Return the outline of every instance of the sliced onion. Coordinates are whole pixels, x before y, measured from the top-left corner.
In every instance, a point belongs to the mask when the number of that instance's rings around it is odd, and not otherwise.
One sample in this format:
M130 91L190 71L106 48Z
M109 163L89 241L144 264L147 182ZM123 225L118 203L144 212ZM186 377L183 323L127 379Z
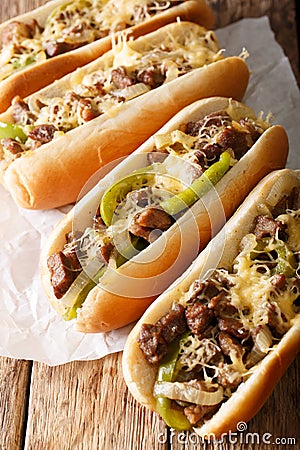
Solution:
M181 143L184 148L186 151L190 151L196 139L195 137L188 135L183 132L179 130L173 130L171 132L154 136L154 140L156 148L158 149L162 149L170 146L176 143Z
M94 279L104 266L97 258L95 258L89 262L73 282L67 291L61 299L61 301L65 306L69 307L73 307L76 302L78 297L87 286L95 284L99 280L94 280Z
M264 326L258 333L256 339L255 338L255 343L248 357L247 362L247 366L250 367L254 365L262 359L267 354L270 349L272 345L272 341L273 341L272 335L268 327Z
M272 340L273 340L271 332L267 326L260 330L256 338L255 345L262 353L267 353L269 350L272 344Z
M193 403L200 405L216 405L222 401L223 397L223 389L220 385L215 391L211 392L205 391L194 385L188 383L172 382L156 382L154 386L154 397L166 397L170 399Z
M284 174L284 175L277 179L270 190L270 191L266 198L266 202L271 206L275 206L277 203L281 198L283 194L286 190L287 181L289 178L289 174Z
M126 99L127 100L137 97L149 91L150 87L143 83L139 83L132 85L117 92L117 95Z

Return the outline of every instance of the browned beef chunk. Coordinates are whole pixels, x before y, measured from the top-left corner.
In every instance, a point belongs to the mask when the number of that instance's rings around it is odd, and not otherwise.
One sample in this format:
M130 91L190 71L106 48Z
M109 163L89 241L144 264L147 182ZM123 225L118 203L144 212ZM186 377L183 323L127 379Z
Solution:
M158 323L161 328L161 333L166 342L170 343L186 331L187 328L184 311L184 307L177 303L173 305L171 310L158 321Z
M152 67L145 69L138 73L137 76L137 80L140 82L150 86L151 88L155 88L163 84L164 80L165 80L165 76L162 72L161 68L159 67Z
M242 382L242 378L240 374L236 370L236 369L229 365L228 364L220 363L218 368L217 371L217 382L226 389L227 388L235 388Z
M48 257L47 263L50 274L51 283L53 287L54 293L57 298L61 298L65 294L72 283L79 273L72 267L72 263L70 260L63 252L59 251Z
M204 118L196 122L189 122L186 124L185 133L195 137L197 137L199 134L200 129L205 126L205 128L208 127L216 126L217 127L230 125L232 121L232 120L226 111L218 111L220 112L213 113L204 117Z
M201 126L200 122L189 122L186 124L185 133L194 137L197 137L199 133Z
M224 129L216 136L216 143L224 149L231 148L234 152L235 158L239 160L248 150L248 146L246 136L246 132L238 130L234 128L229 127Z
M196 145L197 149L195 153L198 159L200 160L205 156L207 160L212 161L213 161L219 158L219 157L223 151L222 147L220 145L216 144L208 144L204 142L203 141L200 145Z
M211 324L213 320L214 316L213 311L209 310L207 306L202 304L203 303L197 301L187 307L185 313L188 327L195 335L201 336L205 331Z
M254 232L255 236L259 239L261 239L265 237L276 237L277 233L278 233L280 238L283 238L283 233L286 228L286 225L280 222L274 220L274 219L264 215L260 215L255 217L254 224Z
M223 358L220 348L209 339L207 338L202 338L201 343L201 349L203 349L203 353L201 359L204 365L205 364L216 364L220 362ZM206 330L208 330L209 326Z
M271 284L275 287L279 289L279 290L284 289L284 288L286 285L286 278L284 274L280 273L281 274L275 274L271 279Z
M247 339L249 336L249 331L248 331L244 329L242 324L239 320L232 318L220 318L218 321L218 325L221 331L223 331L238 339L242 340L243 339Z
M141 211L141 212L139 216L139 222L140 226L150 228L157 228L163 230L165 230L169 228L171 224L171 219L169 215L163 210L155 207L148 207Z
M100 114L98 110L94 109L93 105L91 100L86 98L81 98L79 102L79 113L82 119L86 122L91 120L95 118Z
M32 37L32 32L31 28L27 24L17 21L12 21L3 29L2 34L2 41L3 45L8 45L13 43L18 44L16 43L20 43L25 39L27 39Z
M242 358L243 355L245 351L241 344L233 337L227 333L222 331L218 334L218 339L220 347L224 355L229 356L233 351L237 357Z
M82 237L83 233L80 231L72 230L65 235L67 245L68 244L72 244L76 243L76 241Z
M273 217L275 218L280 215L285 213L289 206L289 199L287 195L283 196L273 209L272 212Z
M119 89L123 89L136 83L135 82L134 76L127 74L126 68L122 66L119 66L119 67L111 71L111 78L114 85Z
M59 130L53 125L51 124L43 124L36 127L32 130L29 132L28 137L40 143L41 144L45 144L51 141L54 137L55 132Z
M227 126L231 124L232 120L228 113L225 111L220 111L209 114L206 117L199 122L206 127L210 127L214 126L216 127Z
M150 242L152 242L161 234L153 235L153 230L160 230L164 231L170 227L172 223L171 217L163 210L159 208L150 206L145 208L140 212L135 215L129 227L129 230L133 235L144 238Z
M20 144L16 140L9 138L4 138L2 139L1 140L1 144L5 150L9 151L12 155L20 155L24 150Z
M267 305L268 325L271 330L272 334L276 337L280 337L286 332L283 322L286 320L283 314L278 312L275 305L272 303L268 303Z
M213 276L216 281L222 286L222 288L226 289L226 290L233 286L234 284L226 275L224 272L222 272L216 271Z
M30 29L31 33L31 37L33 37L37 34L35 33L39 33L43 32L43 29L37 21L36 19L31 19L28 23L27 25Z
M220 156L223 151L222 147L216 144L209 144L201 143L200 145L196 144L196 148L198 148L194 153L194 155L197 161L196 161L200 166L203 172L207 166L211 165L218 160Z
M107 227L102 218L100 215L95 215L93 218L93 229L98 230L104 230L102 229L108 228Z
M138 340L139 345L146 358L150 364L158 363L168 351L168 344L185 332L187 328L184 313L184 307L176 303L155 325L147 324L143 324L140 333Z
M142 324L141 330L139 335L138 342L139 346L145 357L150 364L156 364L160 362L163 357L167 352L168 348L166 342L162 336L160 327L156 325L146 324Z
M95 215L93 217L93 228L96 230L102 230L106 228L108 228L107 227L102 218L100 212L100 204L99 204L96 211Z
M213 311L216 317L222 318L231 317L236 313L237 313L237 310L230 302L225 291L224 290L220 292L219 291L218 295L214 296L209 303L207 307Z
M64 252L65 256L68 258L70 266L71 266L73 270L79 271L82 269L78 258L76 246L65 247Z
M113 244L109 242L106 243L101 245L102 246L98 249L97 250L97 257L99 258L100 262L104 262L108 263L112 252L114 248Z
M49 41L45 43L45 51L49 57L53 57L71 51L75 49L80 46L77 43L72 43L53 41ZM82 43L80 45L84 45L86 43Z
M26 124L32 124L35 120L35 116L31 113L27 104L20 96L17 96L13 99L12 104L12 108L11 113L13 118L16 123Z
M188 300L191 301L203 299L203 303L207 303L207 298L211 298L215 296L219 293L219 289L216 283L212 280L209 279L204 281L196 280L193 285L193 292Z
M275 218L280 215L286 213L287 208L288 209L295 210L299 210L300 208L300 188L294 187L291 192L289 196L285 195L281 198L272 211L272 214Z
M184 408L184 413L191 424L194 425L196 424L203 419L209 419L216 411L219 407L218 405L213 405L209 406L205 405L191 405Z
M293 210L299 210L300 208L300 188L298 187L294 187L289 198L289 208Z
M258 129L255 125L256 124L251 123L248 118L243 118L239 120L239 122L249 133L251 137L251 145L252 145L258 140L261 135L261 130Z

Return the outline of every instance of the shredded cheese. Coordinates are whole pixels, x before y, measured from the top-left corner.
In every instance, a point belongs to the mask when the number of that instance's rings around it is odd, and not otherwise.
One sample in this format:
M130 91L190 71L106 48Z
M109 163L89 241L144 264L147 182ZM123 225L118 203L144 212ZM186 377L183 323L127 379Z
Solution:
M173 6L171 1L158 0L154 3L147 0L74 0L56 8L47 19L43 30L40 24L32 27L31 38L23 38L27 36L15 34L14 39L2 45L0 56L0 81L10 76L17 71L28 65L42 61L48 58L47 47L49 43L65 43L74 48L93 42L98 39L136 25Z
M145 71L149 71L149 77L155 71L154 77L160 77L159 85L169 82L174 75L173 66L177 67L177 77L203 65L203 57L206 64L221 58L216 39L212 33L199 26L190 27L188 34L179 34L168 32L160 42L144 41L147 43L141 48L136 46L135 41L127 40L125 36L119 36L111 52L99 62L98 68L83 76L74 74L72 78L72 88L60 96L50 97L43 95L35 95L33 102L30 98L28 103L29 109L20 119L19 124L24 126L30 119L30 123L33 127L43 124L52 124L61 132L67 132L104 113L108 113L120 104L147 92L155 87L150 82L146 84L138 79ZM125 75L129 80L127 85L119 87L114 81L115 70L125 70ZM32 142L28 140L26 149L31 149ZM171 68L172 76L167 73ZM123 75L118 75L122 79Z

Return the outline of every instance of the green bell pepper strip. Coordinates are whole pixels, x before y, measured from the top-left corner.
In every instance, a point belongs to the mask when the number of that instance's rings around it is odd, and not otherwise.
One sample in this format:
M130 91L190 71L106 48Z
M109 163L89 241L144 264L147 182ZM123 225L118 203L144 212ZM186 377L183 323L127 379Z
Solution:
M63 316L64 320L68 321L76 318L78 308L81 307L91 289L93 289L97 284L97 283L106 270L106 266L102 266L97 273L93 279L83 270L74 281L74 286L76 290L76 298L72 307L67 307ZM118 253L116 260L116 266L119 267L134 256L136 253L134 249L138 252L144 249L146 244L142 239L136 238L132 240L132 246L125 249L123 254ZM64 295L68 295L68 292Z
M289 248L288 244L280 240L276 240L276 245L271 245L272 238L264 238L259 240L257 245L255 249L262 252L267 253L274 251L276 252L278 257L278 261L275 267L271 271L272 274L284 274L288 278L293 277L296 272L297 264L295 256L291 249ZM255 259L254 255L251 259Z
M160 205L169 215L174 215L191 205L202 196L211 189L211 186L216 184L223 176L230 167L231 158L229 152L223 152L220 157L220 160L207 169L201 176L193 182L191 186L178 194L162 202ZM125 198L128 193L137 188L147 185L155 179L155 165L138 170L116 182L104 193L100 205L100 212L102 219L107 226L111 225L113 215L119 203Z
M164 420L168 426L177 430L188 430L191 428L191 424L187 418L182 411L176 409L172 409L171 404L171 400L165 397L158 396L156 399L156 407L157 411ZM156 381L166 381L170 382L175 380L177 375L176 364L177 363L180 346L180 342L185 339L187 334L184 334L181 338L176 340L170 344L168 353L166 355L162 360L159 366Z
M98 283L94 280L99 280L105 271L107 266L102 266L92 280L89 275L83 270L74 281L77 285L78 289L77 294L73 306L67 307L63 316L64 320L68 321L76 318L77 314L77 309L82 305L91 289L95 287Z
M297 263L293 252L291 251L286 243L282 242L278 248L276 248L277 253L279 258L279 260L275 268L274 269L274 273L279 274L277 273L282 273L288 278L292 277L295 275L296 271Z
M69 7L73 2L71 1L63 5L59 6L52 11L47 18L45 23L44 30L45 31L50 25L51 27L51 21L54 17L58 15Z
M101 200L100 207L100 214L102 219L107 226L111 225L114 212L121 201L125 199L126 195L130 192L135 189L139 189L142 187L147 185L155 179L156 173L151 171L154 169L150 166L139 170L119 180L112 185L104 194Z
M0 122L0 139L7 138L15 139L19 139L19 141L23 143L27 140L27 136L24 132L21 127L15 124Z
M187 207L189 207L209 191L213 185L217 183L229 169L231 158L229 152L223 152L220 157L220 160L213 164L198 178L187 188L178 194L162 202L160 206L169 214L173 216L177 214Z
M143 239L141 239L138 237L132 237L131 241L131 245L125 248L122 252L122 254L118 252L117 256L116 257L116 264L117 268L119 267L132 258L141 251L145 249L149 244Z

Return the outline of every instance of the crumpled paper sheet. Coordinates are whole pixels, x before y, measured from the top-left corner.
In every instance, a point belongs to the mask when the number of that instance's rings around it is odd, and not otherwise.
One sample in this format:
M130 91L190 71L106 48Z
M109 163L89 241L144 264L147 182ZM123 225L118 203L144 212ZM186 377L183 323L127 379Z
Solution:
M35 360L50 365L57 365L76 360L90 360L100 358L107 354L122 350L131 325L113 332L87 335L75 331L73 322L64 322L50 307L40 284L39 265L40 252L47 237L55 225L65 214L66 208L48 211L27 211L17 207L7 192L0 186L0 352L1 356ZM220 44L228 55L240 54L245 47L250 54L247 62L252 72L251 79L244 101L258 112L262 110L266 113L272 111L277 123L284 125L290 137L290 154L287 166L300 169L300 154L297 144L300 140L299 118L300 114L300 97L299 90L288 61L281 48L275 40L266 17L258 19L246 19L217 31Z

